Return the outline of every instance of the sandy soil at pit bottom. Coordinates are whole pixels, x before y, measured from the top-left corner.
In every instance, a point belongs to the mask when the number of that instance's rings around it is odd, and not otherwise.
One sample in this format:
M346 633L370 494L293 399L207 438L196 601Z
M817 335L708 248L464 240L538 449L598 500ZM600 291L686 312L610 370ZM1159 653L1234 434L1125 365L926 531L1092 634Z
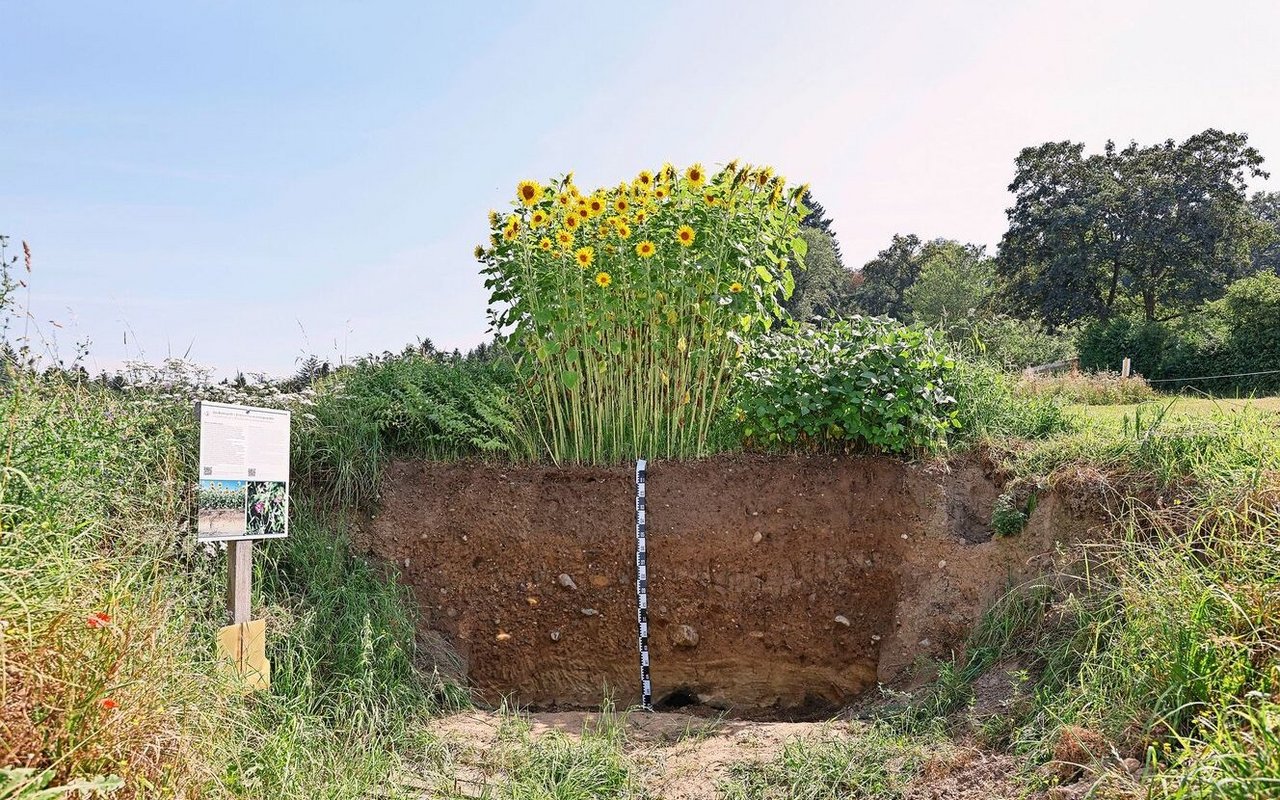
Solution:
M732 765L767 762L776 756L789 739L827 735L856 735L856 728L842 722L761 722L706 718L681 713L633 712L620 716L625 738L623 751L635 766L647 796L664 800L717 800L723 796L717 786L730 777ZM421 798L437 797L442 789L458 797L479 797L501 785L501 778L487 773L485 753L498 744L503 717L491 712L468 711L433 720L428 730L455 754L449 774L405 771L398 783L422 791ZM1035 800L1044 794L1028 791L1013 779L1018 764L1013 757L952 744L927 763L922 775L907 788L906 800ZM598 719L592 712L534 712L527 717L534 738L556 731L575 738Z

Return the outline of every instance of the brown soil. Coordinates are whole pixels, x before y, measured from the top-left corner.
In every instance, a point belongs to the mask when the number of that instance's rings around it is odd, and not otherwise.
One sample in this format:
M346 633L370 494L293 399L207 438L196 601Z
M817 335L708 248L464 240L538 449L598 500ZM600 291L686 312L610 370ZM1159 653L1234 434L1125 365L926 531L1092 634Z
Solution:
M1033 574L1058 541L1078 534L1086 525L1051 494L1041 499L1026 532L992 540L989 515L1000 489L977 462L920 465L887 458L737 457L651 464L648 485L652 678L658 708L715 709L746 717L815 718L829 714L878 683L903 682L926 658L950 655L985 608L1017 579ZM480 699L495 703L505 696L535 708L591 708L610 692L622 707L639 701L634 551L634 487L631 467L591 468L404 462L392 465L383 484L382 508L364 534L370 551L395 563L418 600L426 627L452 645ZM695 647L674 638L683 625L697 631ZM571 576L573 588L560 585L561 574Z

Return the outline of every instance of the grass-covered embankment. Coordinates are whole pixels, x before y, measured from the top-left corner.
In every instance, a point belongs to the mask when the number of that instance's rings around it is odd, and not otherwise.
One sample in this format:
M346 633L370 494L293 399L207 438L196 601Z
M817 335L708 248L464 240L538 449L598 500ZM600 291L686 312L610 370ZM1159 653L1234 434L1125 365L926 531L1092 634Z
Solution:
M405 733L406 721L430 708L436 685L415 661L413 613L395 583L350 552L347 535L350 519L303 492L296 497L290 538L262 544L255 565L254 613L268 619L273 683L271 692L245 697L214 663L213 631L223 623L223 555L193 543L187 502L195 466L196 426L185 389L119 391L12 372L4 387L4 470L0 478L0 656L0 764L11 770L0 783L6 792L47 782L55 786L100 775L104 788L123 783L123 796L352 797L384 781L393 764L389 746ZM317 434L301 424L299 437Z

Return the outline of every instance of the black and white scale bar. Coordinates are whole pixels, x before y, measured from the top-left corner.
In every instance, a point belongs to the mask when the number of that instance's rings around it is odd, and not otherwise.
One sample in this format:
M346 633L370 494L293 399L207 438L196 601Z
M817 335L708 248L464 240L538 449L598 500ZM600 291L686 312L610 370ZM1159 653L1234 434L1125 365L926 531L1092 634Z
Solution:
M640 659L640 670L642 693L642 707L646 710L652 710L652 687L651 683L648 641L648 583L646 533L646 461L642 459L636 461L636 554L638 613L638 636Z

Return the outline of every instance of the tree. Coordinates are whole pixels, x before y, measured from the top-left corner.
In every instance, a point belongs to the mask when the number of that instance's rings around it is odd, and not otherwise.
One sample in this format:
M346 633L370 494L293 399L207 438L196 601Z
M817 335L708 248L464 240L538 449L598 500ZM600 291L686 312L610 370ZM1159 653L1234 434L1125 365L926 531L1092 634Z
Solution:
M913 234L903 236L895 234L889 247L879 252L875 258L865 264L861 271L861 282L854 294L855 303L867 313L873 315L887 315L900 319L904 318L908 310L905 299L905 293L920 275L922 246L919 237Z
M919 277L904 293L904 302L909 311L911 320L948 330L956 321L964 322L969 317L985 316L995 291L995 271L994 260L987 256L985 246L961 243L953 240L937 239L924 245L921 252Z
M820 228L801 226L800 235L809 246L803 260L803 269L794 270L795 288L791 298L782 304L795 320L809 321L816 317L830 318L848 313L850 306L850 294L852 290L851 275L842 265L837 253L834 237Z
M812 195L807 188L801 198L802 205L810 210L801 223L802 227L814 229L827 234L830 238L837 263L844 269L842 255L837 238L832 227L834 221L826 215L825 209Z
M1280 192L1256 192L1250 200L1250 208L1259 226L1261 234L1255 243L1251 255L1251 273L1259 273L1267 271L1280 274Z
M1171 140L1150 147L1131 144L1120 151L1109 140L1103 153L1085 156L1083 143L1056 142L1022 150L1015 163L1014 204L1007 212L1010 225L999 246L998 267L1016 307L1024 314L1037 315L1053 326L1084 319L1106 320L1116 313L1135 310L1149 320L1170 318L1222 294L1227 284L1249 270L1249 254L1264 229L1246 203L1246 178L1263 176L1261 154L1247 144L1247 136L1210 129L1177 145Z

